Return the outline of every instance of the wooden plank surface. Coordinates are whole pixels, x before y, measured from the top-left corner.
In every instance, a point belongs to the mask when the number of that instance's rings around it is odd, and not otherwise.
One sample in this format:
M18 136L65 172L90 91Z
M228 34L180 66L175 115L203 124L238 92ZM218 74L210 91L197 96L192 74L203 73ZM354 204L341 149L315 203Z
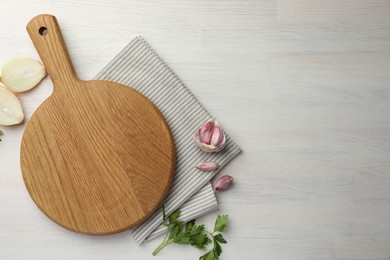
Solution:
M390 2L386 0L302 0L156 1L129 1L125 0L105 1L42 1L20 0L1 3L0 61L15 54L37 55L24 28L29 19L38 14L48 12L55 14L60 21L76 71L83 80L91 78L136 35L141 34L172 67L211 113L216 115L222 125L243 149L243 154L221 173L235 177L235 186L230 191L217 195L221 206L219 212L229 214L232 221L226 237L229 242L224 248L223 259L390 259L390 227L390 87ZM19 148L24 126L2 128L5 133L0 146L0 258L17 259L70 259L196 259L201 254L195 249L177 246L168 248L155 258L150 254L159 241L149 242L141 246L135 244L128 232L111 237L97 238L78 235L59 228L48 220L33 205L24 187L19 167ZM51 93L52 84L47 79L39 87L20 96L28 119L41 102ZM199 219L211 226L217 213Z

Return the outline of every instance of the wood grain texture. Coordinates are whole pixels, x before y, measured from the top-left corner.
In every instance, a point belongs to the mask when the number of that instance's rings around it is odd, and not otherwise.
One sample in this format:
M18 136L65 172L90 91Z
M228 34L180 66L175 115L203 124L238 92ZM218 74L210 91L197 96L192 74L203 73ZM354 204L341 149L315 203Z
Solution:
M47 216L60 225L74 231L94 235L103 235L115 233L128 229L146 218L160 205L171 184L175 162L175 150L173 140L168 125L160 112L149 100L135 90L123 85L106 81L80 81L76 76L55 17L50 15L41 15L32 19L26 27L54 85L54 93L42 103L32 116L26 128L21 145L21 167L25 184L32 198L37 205ZM48 31L46 35L41 35L42 28Z
M2 2L0 21L0 61L19 53L38 58L25 29L26 23L35 15L46 12L55 14L59 20L76 70L81 79L93 78L136 34L141 34L183 80L191 91L243 149L243 153L220 173L235 177L235 183L231 190L217 195L221 214L230 214L231 225L225 236L228 241L220 260L246 259L329 260L388 260L390 256L390 160L390 2L386 0L229 0L222 1L202 0L158 0L138 1L132 0L96 1L62 0L11 0ZM99 259L128 259L145 260L198 259L200 251L182 246L171 246L154 258L151 253L159 241L152 241L138 246L127 231L110 237L91 237L65 231L46 219L31 202L20 175L19 158L19 145L25 125L14 127L1 127L5 133L0 144L0 259ZM27 119L52 91L51 82L46 79L34 90L20 95ZM198 220L211 227L216 217L216 212Z

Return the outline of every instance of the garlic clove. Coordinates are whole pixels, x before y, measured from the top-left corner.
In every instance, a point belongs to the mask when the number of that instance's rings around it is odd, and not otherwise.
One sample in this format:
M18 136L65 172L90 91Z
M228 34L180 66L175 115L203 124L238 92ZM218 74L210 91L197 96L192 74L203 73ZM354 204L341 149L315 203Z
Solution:
M226 136L224 135L220 143L215 144L215 152L218 152L224 149L226 145Z
M221 128L217 125L215 125L213 131L212 138L211 136L210 144L214 145L218 144L222 141L223 135Z
M199 141L198 139L194 138L194 141L197 146L203 151L210 153L215 152L215 146L211 145L204 144L200 142Z
M0 125L13 125L21 123L24 119L24 115L22 107L20 102L18 98L10 91L4 87L0 87Z
M44 67L40 62L27 57L16 56L6 61L3 65L1 69L1 80L4 85L10 90L14 92L23 92L31 89L37 85L46 75L46 72Z
M214 125L213 121L209 121L199 129L199 135L201 139L201 142L206 144L210 144L210 141L212 137L213 133L213 129Z
M214 191L223 191L228 189L232 186L233 182L233 178L231 177L232 176L226 175L221 177L215 182L214 187Z
M219 167L219 165L217 163L213 162L203 162L199 164L195 167L198 169L202 171L214 171L218 169Z

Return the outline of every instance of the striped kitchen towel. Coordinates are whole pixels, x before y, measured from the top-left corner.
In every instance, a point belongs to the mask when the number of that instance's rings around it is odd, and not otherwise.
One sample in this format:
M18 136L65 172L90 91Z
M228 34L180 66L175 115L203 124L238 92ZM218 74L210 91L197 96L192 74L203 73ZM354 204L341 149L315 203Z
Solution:
M195 146L191 137L199 127L212 117L199 102L170 68L141 36L139 36L132 40L94 79L113 81L130 86L150 99L159 109L166 119L170 127L174 140L177 153L175 175L171 188L164 202L167 215L181 207L183 220L189 220L216 208L217 204L215 196L212 192L212 188L209 182L217 172L200 172L194 166L198 163L204 161L214 161L220 164L220 170L240 152L240 148L227 135L227 144L224 150L218 153L205 153ZM146 238L150 239L165 231L161 226L162 220L162 212L160 208L150 217L132 230L132 234L137 243L142 243Z

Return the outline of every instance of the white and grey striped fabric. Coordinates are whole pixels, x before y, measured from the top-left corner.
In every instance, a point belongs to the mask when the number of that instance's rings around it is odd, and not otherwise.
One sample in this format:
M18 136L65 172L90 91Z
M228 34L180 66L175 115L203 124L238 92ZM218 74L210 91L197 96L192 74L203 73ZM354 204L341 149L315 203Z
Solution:
M159 109L166 119L169 125L175 142L177 157L175 174L172 186L164 202L167 215L182 206L182 215L185 219L189 220L216 208L217 203L211 187L208 183L216 173L200 172L193 166L202 161L214 161L220 164L220 170L240 152L240 148L227 135L227 146L222 152L212 154L203 152L193 144L192 137L197 128L212 117L202 106L177 76L143 38L139 36L130 42L94 79L114 81L132 87L150 99ZM162 213L160 209L147 220L132 230L132 234L137 243L142 243L145 239L154 237L161 233Z

